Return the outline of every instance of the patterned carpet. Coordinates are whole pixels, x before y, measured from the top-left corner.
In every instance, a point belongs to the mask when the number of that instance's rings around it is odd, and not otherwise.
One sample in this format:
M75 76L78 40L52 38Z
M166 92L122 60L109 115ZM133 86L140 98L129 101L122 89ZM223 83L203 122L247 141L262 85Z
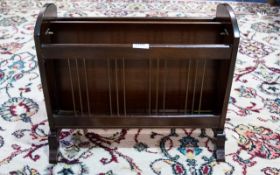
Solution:
M199 175L246 175L280 175L280 9L266 4L250 3L230 3L237 15L240 29L242 34L231 95L226 124L226 163L217 163L213 156L212 131L202 132L198 129L194 130L186 129L148 129L90 130L86 136L81 130L63 130L60 137L60 159L62 163L55 165L48 164L48 144L47 140L48 126L33 39L33 29L37 15L45 1L18 0L0 0L0 144L0 174L27 175L51 174L70 175L80 175L84 174L95 175L126 175L130 174L145 175ZM213 16L218 2L186 1L167 0L157 1L150 0L120 1L102 0L98 1L61 0L56 2L60 16L195 16Z

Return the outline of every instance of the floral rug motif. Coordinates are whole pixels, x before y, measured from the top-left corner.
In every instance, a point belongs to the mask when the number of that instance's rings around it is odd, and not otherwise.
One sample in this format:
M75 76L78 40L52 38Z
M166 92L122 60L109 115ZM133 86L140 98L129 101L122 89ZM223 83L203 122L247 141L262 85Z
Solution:
M0 0L0 174L25 175L43 175L47 174L70 175L154 175L261 175L280 175L280 8L258 3L230 3L236 13L241 33L241 37L227 117L226 126L226 163L217 163L213 156L213 134L211 130L189 129L93 129L84 134L82 130L63 130L60 136L60 151L59 158L62 162L55 165L48 164L48 148L47 135L49 130L38 69L36 53L34 49L33 32L35 21L41 7L48 1L12 0ZM214 16L218 2L164 0L160 1L148 0L122 1L98 0L87 1L71 0L60 0L55 2L58 8L59 16L156 16L199 17Z

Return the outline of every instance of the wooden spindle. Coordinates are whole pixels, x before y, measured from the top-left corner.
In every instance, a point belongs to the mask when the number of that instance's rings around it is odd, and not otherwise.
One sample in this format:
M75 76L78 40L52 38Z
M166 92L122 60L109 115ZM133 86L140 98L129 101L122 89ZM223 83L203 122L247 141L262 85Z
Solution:
M204 58L203 63L203 71L201 83L200 95L199 100L199 105L198 112L200 115L201 110L201 106L203 93L204 83L205 72L206 66L206 61Z
M115 86L116 90L116 100L117 114L119 117L119 99L118 84L118 70L117 59L115 59L115 84L116 88Z
M83 61L83 65L84 69L85 79L86 92L87 104L88 108L88 112L89 116L88 114L89 117L91 113L90 102L89 96L88 83L88 76L86 64L86 60L84 58Z
M163 113L165 113L166 98L166 86L167 72L168 74L167 69L167 61L165 58L164 63L164 73L163 82L164 80L163 85L163 99L162 103L164 104L162 104L163 108Z
M185 102L184 113L187 113L188 99L189 85L190 76L191 64L191 60L188 60L188 67L186 64L187 71L186 69L187 74L186 76L187 78L186 87L185 90L186 88L185 93Z
M158 57L157 60L157 66L156 70L157 68L156 79L156 97L155 101L156 99L155 106L155 111L157 115L158 113L158 103L159 89L159 65L160 61Z
M195 72L194 79L193 90L192 105L191 112L193 115L194 111L195 99L196 87L197 79L198 65L198 61L195 61Z
M81 90L80 77L78 65L78 63L77 59L75 59L76 67L76 72L77 76L78 86L79 98L80 106L81 114L83 114L83 106L82 97Z
M112 117L112 102L111 87L111 80L110 71L111 73L110 69L111 65L110 67L110 59L107 59L107 73L108 83L108 87L109 101L110 114Z
M148 107L149 113L150 115L152 111L151 110L151 104L152 92L151 94L152 84L151 86L152 82L152 60L153 59L149 58L149 83L148 81L149 87L148 102Z
M72 101L73 105L74 115L77 116L77 114L75 102L75 97L73 84L72 75L71 66L70 59L67 59L68 64L68 68L70 80L71 91L72 97Z
M126 89L125 74L125 60L123 57L122 62L123 67L122 65L123 68L122 70L123 78L123 106L124 110L123 108L125 117L126 115Z

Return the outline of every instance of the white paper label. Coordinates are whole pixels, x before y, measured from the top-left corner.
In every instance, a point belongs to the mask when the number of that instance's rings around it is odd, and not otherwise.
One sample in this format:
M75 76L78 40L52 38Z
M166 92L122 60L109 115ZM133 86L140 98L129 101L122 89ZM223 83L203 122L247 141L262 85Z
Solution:
M149 44L132 44L133 49L134 48L143 49L149 49Z

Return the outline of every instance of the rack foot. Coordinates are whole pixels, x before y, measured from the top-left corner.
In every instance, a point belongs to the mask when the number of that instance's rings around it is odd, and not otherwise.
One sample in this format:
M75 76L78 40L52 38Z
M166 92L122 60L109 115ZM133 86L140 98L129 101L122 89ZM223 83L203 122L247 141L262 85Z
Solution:
M215 137L216 141L216 148L215 153L216 161L219 162L224 162L225 160L225 145L226 137L223 130L221 129L215 129L214 132Z
M49 147L49 163L54 164L58 163L57 162L58 151L59 145L59 131L51 131L48 137Z

